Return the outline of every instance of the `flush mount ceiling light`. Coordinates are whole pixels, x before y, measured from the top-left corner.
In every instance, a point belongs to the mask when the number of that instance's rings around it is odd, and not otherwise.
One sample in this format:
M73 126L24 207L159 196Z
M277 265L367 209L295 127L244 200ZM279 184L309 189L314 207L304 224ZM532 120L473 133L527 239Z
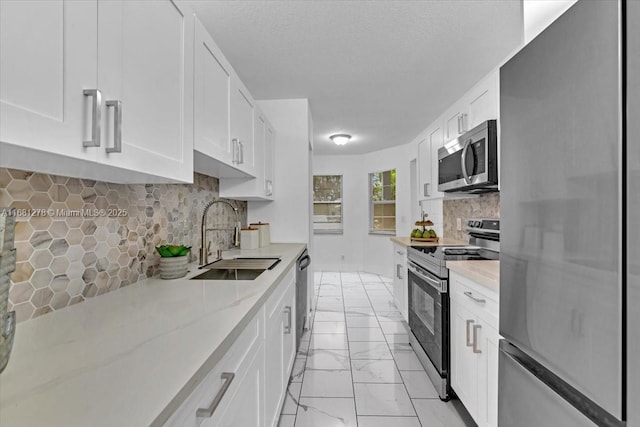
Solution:
M335 134L330 136L330 138L335 144L340 146L344 145L351 140L351 135L345 134Z

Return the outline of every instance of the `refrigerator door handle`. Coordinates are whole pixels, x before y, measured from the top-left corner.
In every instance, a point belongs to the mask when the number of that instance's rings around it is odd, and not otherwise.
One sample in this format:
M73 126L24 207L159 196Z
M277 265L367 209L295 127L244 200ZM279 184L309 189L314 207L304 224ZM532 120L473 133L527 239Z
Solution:
M501 339L499 343L499 348L500 352L524 369L540 381L554 393L559 396L584 415L599 426L616 427L624 427L626 423L618 419L600 406L588 397L581 393L571 385L533 358L505 339Z

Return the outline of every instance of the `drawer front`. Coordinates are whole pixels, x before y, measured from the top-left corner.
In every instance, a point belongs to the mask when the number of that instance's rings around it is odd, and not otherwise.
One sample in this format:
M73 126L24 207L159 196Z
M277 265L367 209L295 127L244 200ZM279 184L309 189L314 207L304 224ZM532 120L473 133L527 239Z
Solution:
M471 311L494 328L498 328L499 305L498 294L489 290L485 287L477 284L470 280L453 272L450 275L451 298Z
M167 422L165 426L197 426L203 421L196 417L196 413L199 408L208 408L226 381L221 377L224 372L234 373L236 376L225 393L220 405L224 405L226 400L235 393L236 379L243 367L262 343L263 311L261 310L249 323L241 333L222 359L212 368L203 380Z

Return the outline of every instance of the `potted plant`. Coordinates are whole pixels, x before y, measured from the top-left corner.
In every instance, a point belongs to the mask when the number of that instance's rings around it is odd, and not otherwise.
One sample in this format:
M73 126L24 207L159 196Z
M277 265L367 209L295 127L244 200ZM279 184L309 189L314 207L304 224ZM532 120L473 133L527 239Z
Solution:
M183 245L163 245L156 247L156 250L161 257L160 262L160 277L163 279L173 279L183 277L187 274L188 257L191 247L187 247Z

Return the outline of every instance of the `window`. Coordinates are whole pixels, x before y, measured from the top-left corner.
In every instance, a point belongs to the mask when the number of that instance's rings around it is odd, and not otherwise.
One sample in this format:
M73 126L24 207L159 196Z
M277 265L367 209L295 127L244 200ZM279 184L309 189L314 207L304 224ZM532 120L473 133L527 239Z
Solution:
M396 172L395 169L386 171L373 173L369 173L370 223L370 233L395 234L396 226Z
M313 191L314 195L313 210L313 219L314 233L320 234L327 233L342 234L343 230L342 207L342 175L317 175L313 177Z

